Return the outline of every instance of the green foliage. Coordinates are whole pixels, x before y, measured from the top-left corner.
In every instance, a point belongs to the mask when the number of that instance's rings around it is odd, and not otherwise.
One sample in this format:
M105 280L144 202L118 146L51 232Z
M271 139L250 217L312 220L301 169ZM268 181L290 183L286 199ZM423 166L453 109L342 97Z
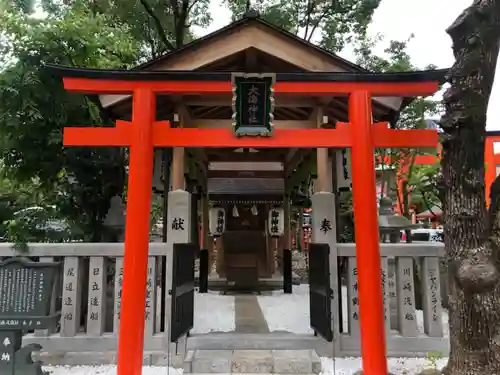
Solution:
M422 176L426 173L426 169L415 165L415 159L417 155L428 154L435 154L436 150L403 148L395 148L391 149L376 149L377 163L382 169L393 168L400 170L405 166L407 170L405 175L398 176L407 180L404 184L404 190L409 193L413 191L420 194L420 199L429 199L433 202L438 195L429 195L429 185L427 180L421 180ZM372 53L375 44L384 42L384 38L379 35L375 39L364 38L356 49L359 57L357 63L370 70L381 72L396 72L417 70L406 50L407 44L413 38L412 34L407 40L399 41L390 40L384 51L385 56L377 56ZM426 118L438 116L440 109L440 103L430 98L417 97L403 109L397 121L393 126L397 129L426 129ZM404 202L400 202L404 208L404 215L409 217L409 209L408 194L403 195ZM424 69L432 69L436 66L428 66Z
M4 222L6 226L5 239L8 242L12 242L19 251L28 251L27 242L63 242L79 238L69 225L67 225L56 211L54 207L49 206L43 207L39 207L35 206L15 212L11 219Z
M206 27L212 21L209 10L210 0L126 0L66 0L65 3L73 7L79 5L91 10L93 14L106 14L111 25L125 29L140 45L140 61L147 61L180 47L194 38L189 29L193 26ZM51 3L57 2L45 0Z
M9 178L5 173L5 169L1 165L0 172L0 240L14 243L18 249L23 251L27 249L27 242L41 242L45 241L54 242L59 242L67 240L71 237L69 226L51 204L48 196L43 190L39 181L35 179L21 183L15 181Z
M36 19L23 13L9 11L0 15L1 33L5 42L1 46L2 65L6 68L0 73L0 133L3 148L1 155L7 176L21 184L38 181L38 189L46 192L51 203L56 205L58 213L67 218L71 226L76 225L93 240L99 240L102 227L102 221L109 207L109 198L122 191L125 159L123 153L117 149L63 148L62 143L62 128L67 125L86 126L97 126L107 122L99 115L99 108L83 96L68 93L63 88L59 78L52 76L42 69L44 63L92 67L128 67L135 63L138 44L124 29L110 26L106 15L100 14L94 15L80 4L60 10L57 16L50 15L45 19ZM7 228L12 236L15 231L24 237L26 225L10 221Z
M35 1L17 0L0 2L0 133L1 159L4 164L3 177L15 182L16 186L32 184L36 180L36 189L45 193L43 202L33 199L20 206L15 193L15 207L10 203L12 199L0 194L0 229L7 239L20 243L32 240L63 240L64 230L51 234L44 226L47 221L61 216L74 233L84 233L83 240L99 241L107 231L101 224L109 208L109 199L116 194L121 195L124 188L126 152L113 148L63 148L62 143L62 128L66 126L111 126L111 121L103 117L97 104L84 96L68 93L63 89L60 78L51 76L42 67L47 63L94 68L129 68L178 47L193 37L188 31L191 25L204 26L210 21L209 0L179 1L137 0L42 0L36 3L45 13L44 17L33 17ZM29 218L12 218L13 213L20 208L26 208L34 205L44 209ZM55 205L55 213L45 209ZM154 213L162 212L155 208Z
M441 352L434 351L436 352L429 352L427 356L427 360L430 362L433 369L437 369L437 363L443 356Z
M163 197L159 195L154 194L152 200L151 208L150 223L150 232L154 232L155 227L163 216Z
M12 11L21 12L25 14L29 14L34 12L35 8L35 5L36 1L34 0L0 0L0 11Z
M355 242L354 219L352 192L347 192L340 195L339 214L340 242L345 243L351 243Z
M308 41L312 41L319 34L320 38L319 45L333 52L339 52L346 44L354 42L365 36L367 27L371 20L374 12L380 4L380 0L340 0L336 1L322 0L294 0L290 1L282 0L265 0L267 1L251 2L251 7L259 12L262 18L272 24L299 36ZM241 19L247 9L247 0L223 0L232 13L233 20Z
M440 161L431 165L423 165L415 166L414 171L410 177L408 182L411 195L411 204L422 207L424 211L426 210L430 210L434 207L438 207L442 210L442 204L440 190L440 182L442 177Z
M419 69L411 61L410 57L406 51L407 45L413 37L413 34L406 40L398 41L390 40L387 46L384 50L384 56L380 56L374 55L372 51L376 45L385 42L383 36L377 35L374 39L366 38L362 39L355 50L358 57L357 63L367 69L376 72L392 72L413 71ZM413 100L410 105L406 106L399 117L396 128L403 129L416 129L424 127L423 119L438 115L440 108L440 102L431 99L418 97ZM436 66L430 65L423 69L434 69Z

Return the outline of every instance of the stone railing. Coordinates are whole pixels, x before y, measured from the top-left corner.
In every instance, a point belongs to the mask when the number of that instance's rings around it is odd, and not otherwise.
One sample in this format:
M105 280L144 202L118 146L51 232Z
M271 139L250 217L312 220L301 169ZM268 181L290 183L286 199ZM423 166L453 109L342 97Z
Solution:
M63 244L31 244L27 256L40 257L40 261L63 261L63 272L56 288L53 310L61 312L60 326L51 331L42 330L27 334L24 338L25 344L32 343L41 344L49 362L56 364L87 364L114 363L116 359L117 335L120 319L119 312L120 306L124 248L123 243L67 243ZM448 349L448 338L444 335L440 292L441 288L440 258L443 254L443 244L415 243L411 244L381 244L382 270L384 285L389 355L413 355L422 356L434 351L446 353ZM360 351L355 244L339 244L331 252L332 257L347 259L347 272L346 285L340 289L333 284L335 301L344 300L343 315L340 309L333 309L335 340L334 345L335 355L359 356ZM161 284L160 274L161 260L166 254L168 244L150 243L149 254L144 349L147 354L145 363L162 365L166 363L164 333L160 327L161 315L160 304L162 293L169 293ZM20 255L9 244L0 244L0 258ZM416 269L421 285L415 285L414 274ZM416 309L419 298L422 303L422 310ZM168 321L169 311L165 311L165 320ZM420 299L416 292L419 288L422 292ZM418 329L418 323L423 326L421 333ZM340 327L341 315L345 324Z
M115 363L120 316L121 289L123 278L123 261L124 247L123 243L73 243L57 244L42 243L29 245L29 253L21 254L14 251L10 244L0 244L0 254L2 258L21 255L32 257L40 257L40 261L63 261L63 267L61 277L56 288L53 311L61 311L60 326L51 331L45 330L36 331L25 336L24 343L37 343L43 346L43 351L50 354L48 361L54 364L76 364ZM164 334L160 329L161 315L161 294L166 290L159 285L160 258L166 255L166 243L151 243L149 249L147 295L145 306L145 329L144 350L150 355L156 352L160 364L165 355L166 344L163 340Z
M431 352L448 353L447 312L443 310L441 302L441 290L445 288L446 270L440 259L444 254L444 244L426 242L408 244L404 243L390 244L381 244L381 270L382 274L388 351L390 356L424 356ZM357 270L354 244L338 244L334 251L338 257L347 257L346 286L337 290L348 296L333 296L343 300L342 312L337 309L333 309L338 322L342 314L342 324L333 324L339 332L336 346L342 356L357 356L360 352L359 305L358 295Z

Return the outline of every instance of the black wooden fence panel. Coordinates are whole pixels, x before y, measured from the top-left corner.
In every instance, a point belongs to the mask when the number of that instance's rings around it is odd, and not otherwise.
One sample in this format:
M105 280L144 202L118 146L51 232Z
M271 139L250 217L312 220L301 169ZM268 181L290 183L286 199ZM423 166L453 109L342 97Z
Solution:
M170 342L177 342L179 338L188 333L193 328L194 322L194 304L195 282L194 268L196 255L199 251L199 245L195 243L190 243L178 244L173 244L173 261L172 284L171 294L172 298L171 307L171 315Z
M330 249L328 244L323 244L311 243L309 246L309 267L308 271L310 292L310 323L315 333L321 336L326 340L331 342L333 338L331 306L331 301L333 297L330 281L329 257Z

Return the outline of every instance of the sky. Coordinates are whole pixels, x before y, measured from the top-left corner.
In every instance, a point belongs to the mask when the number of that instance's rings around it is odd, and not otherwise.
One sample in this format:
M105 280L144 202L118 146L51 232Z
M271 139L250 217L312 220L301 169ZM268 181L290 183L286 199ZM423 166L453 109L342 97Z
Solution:
M415 66L423 68L431 63L441 68L450 67L454 61L451 46L451 40L445 30L465 8L472 4L473 0L382 0L380 6L375 12L373 21L368 31L371 36L381 33L386 36L387 40L406 40L413 32L414 36L408 46L408 51ZM200 37L225 26L231 22L231 13L221 4L221 0L211 0L211 12L213 21L209 28L203 29L198 28L193 30ZM500 130L500 105L496 105L500 100L500 73L499 77L495 80L488 110L487 130ZM352 51L348 47L338 55L351 61L355 61ZM376 52L381 54L386 45L381 45ZM500 70L500 58L496 68L498 73Z

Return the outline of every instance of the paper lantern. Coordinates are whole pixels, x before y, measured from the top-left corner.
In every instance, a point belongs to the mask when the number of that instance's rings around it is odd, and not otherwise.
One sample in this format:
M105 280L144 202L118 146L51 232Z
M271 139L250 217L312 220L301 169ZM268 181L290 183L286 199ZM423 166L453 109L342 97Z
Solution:
M225 210L219 207L215 207L210 209L209 222L209 227L211 235L215 237L221 236L225 230Z
M284 233L284 212L283 208L273 208L269 210L268 225L269 232L271 236L276 237L282 236Z

